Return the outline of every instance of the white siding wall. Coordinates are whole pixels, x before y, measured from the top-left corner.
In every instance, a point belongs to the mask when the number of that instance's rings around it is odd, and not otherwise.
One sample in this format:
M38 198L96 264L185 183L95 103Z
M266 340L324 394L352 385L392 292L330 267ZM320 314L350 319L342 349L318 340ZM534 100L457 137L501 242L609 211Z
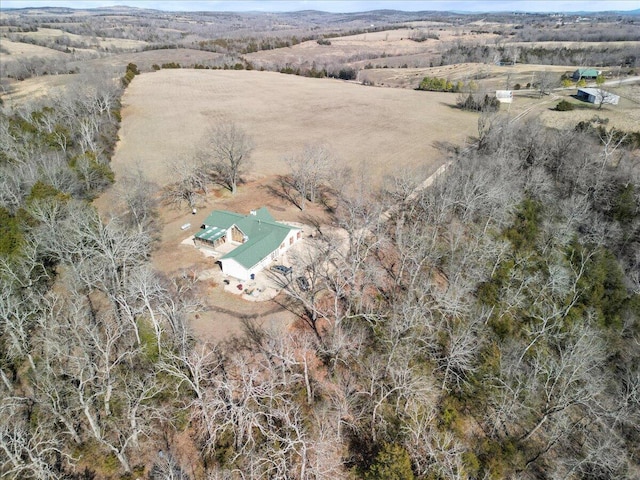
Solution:
M271 259L271 254L270 254L257 264L249 270L249 273L257 273L264 269L272 260Z
M250 277L250 272L237 262L233 259L220 259L221 264L223 273L225 274L244 281L248 280Z
M291 230L283 242L284 244L284 248L278 252L281 253L279 254L283 253L289 249L292 245L296 243L297 239L297 234L299 230ZM289 243L291 238L293 238L293 243Z
M220 259L223 273L238 279L245 281L250 278L251 273L257 273L264 269L268 265L272 262L272 254L270 254L250 269L247 269L233 259ZM274 251L277 257L282 254L298 241L297 236L299 230L291 230L283 242L284 246L283 250L279 248ZM293 243L289 243L291 238L293 238Z

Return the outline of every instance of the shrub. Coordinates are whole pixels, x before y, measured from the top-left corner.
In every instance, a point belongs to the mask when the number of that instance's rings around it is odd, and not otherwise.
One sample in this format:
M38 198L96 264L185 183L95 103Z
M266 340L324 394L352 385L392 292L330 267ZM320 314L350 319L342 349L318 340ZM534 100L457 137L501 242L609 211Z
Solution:
M321 45L325 45L327 46L331 45L331 41L327 39L318 39L317 42L317 44Z
M140 73L136 64L130 62L127 66L125 75L122 79L123 86L128 86L131 81L132 81L134 77Z
M430 77L426 76L421 82L418 88L420 90L430 91L447 92L457 92L463 87L461 82L454 83L446 79L439 78L435 77Z
M23 239L20 221L17 217L12 215L8 210L0 206L0 254L5 255L10 255L19 252Z
M30 204L35 201L49 199L55 199L60 202L64 202L70 199L70 195L63 192L50 185L38 180L32 187L30 193L25 199L27 204Z
M482 111L493 112L499 110L500 106L500 102L497 98L486 95L482 98L470 93L469 96L459 95L456 103L458 107L464 110L475 111Z
M514 86L514 90L520 90L521 88L521 84L517 83Z
M134 63L129 63L126 68L127 71L129 71L133 72L134 75L138 75L140 73L136 64Z
M571 103L566 100L562 100L556 105L555 110L558 111L571 111L575 109L575 106Z
M377 455L374 462L364 476L366 480L412 480L414 476L411 466L411 462L409 454L401 445L386 443Z
M512 244L515 250L530 249L534 247L541 228L543 207L539 202L527 198L518 206L513 225L509 228L505 230L504 235Z
M356 79L357 75L357 71L354 69L350 67L346 67L341 69L340 69L337 75L337 78L344 80L352 80Z

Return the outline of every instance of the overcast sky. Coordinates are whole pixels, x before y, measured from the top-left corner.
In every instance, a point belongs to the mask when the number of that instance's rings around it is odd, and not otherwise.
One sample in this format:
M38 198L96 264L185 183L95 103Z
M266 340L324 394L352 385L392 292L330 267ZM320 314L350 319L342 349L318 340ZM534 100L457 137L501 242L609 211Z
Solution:
M410 11L433 10L465 11L474 12L501 11L558 12L620 10L631 10L640 8L639 0L601 0L597 1L581 0L486 0L482 1L476 0L368 0L302 0L298 1L288 0L0 0L0 10L4 8L19 8L39 6L59 6L75 8L90 8L119 5L124 5L142 8L150 8L169 11L280 11L317 10L331 12L352 12L382 9L390 9Z

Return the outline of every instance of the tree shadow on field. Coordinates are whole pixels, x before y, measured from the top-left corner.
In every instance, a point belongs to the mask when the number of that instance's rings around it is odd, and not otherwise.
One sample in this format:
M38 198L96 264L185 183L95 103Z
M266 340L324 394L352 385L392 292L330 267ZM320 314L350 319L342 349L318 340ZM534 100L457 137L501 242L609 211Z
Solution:
M461 110L459 106L455 103L451 104L453 103L444 102L440 101L442 102L438 102L439 105L451 108L452 109Z
M448 154L455 154L459 153L460 148L459 146L447 141L441 141L437 140L432 143L432 145L438 152Z
M268 193L279 199L289 202L302 211L303 209L298 199L298 192L293 186L290 177L279 175L274 185L270 184L261 187L266 189Z

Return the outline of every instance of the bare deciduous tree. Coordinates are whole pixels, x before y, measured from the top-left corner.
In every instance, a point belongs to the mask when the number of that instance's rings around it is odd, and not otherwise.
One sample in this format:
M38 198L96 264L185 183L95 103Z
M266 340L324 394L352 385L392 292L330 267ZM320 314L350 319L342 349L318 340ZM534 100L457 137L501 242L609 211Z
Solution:
M205 161L210 173L230 189L231 193L235 194L242 174L250 164L250 155L254 147L253 140L240 126L232 122L225 122L212 129L207 136L206 149L203 155L206 159Z
M286 157L286 161L291 170L291 179L293 187L298 191L300 200L298 203L299 209L304 210L306 201L313 203L317 200L319 193L319 189L323 182L327 180L329 176L333 162L332 155L325 145L317 144L315 145L306 145L302 152Z
M190 209L195 207L199 198L207 192L207 180L206 175L199 164L192 160L186 159L182 159L169 166L174 181L164 187L163 198L169 203L180 207L185 201Z
M147 179L142 169L138 168L137 170L119 180L117 184L117 189L120 193L119 198L122 203L125 210L125 218L128 225L136 228L141 231L145 231L154 230L153 225L157 219L157 192L159 188L156 184Z

